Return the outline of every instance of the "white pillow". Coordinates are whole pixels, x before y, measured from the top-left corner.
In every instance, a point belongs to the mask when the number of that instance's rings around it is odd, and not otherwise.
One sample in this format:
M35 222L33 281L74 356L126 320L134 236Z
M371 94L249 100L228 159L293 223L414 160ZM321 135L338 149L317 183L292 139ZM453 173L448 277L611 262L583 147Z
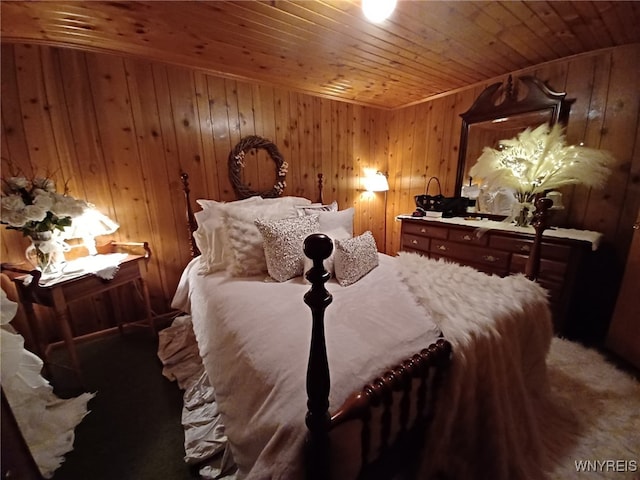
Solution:
M199 273L206 274L221 270L226 267L225 250L224 220L225 210L228 206L248 208L260 203L263 199L260 197L253 197L236 201L228 202L200 199L195 201L204 209L193 214L199 227L193 234L197 246L201 253Z
M255 219L275 220L292 216L291 209L288 205L269 202L256 204L249 208L243 208L243 206L230 206L225 209L225 250L224 255L227 260L227 270L231 276L251 276L267 272L267 268L263 245L263 239L255 223Z
M297 216L297 207L311 205L312 201L303 197L289 196L283 196L285 197L267 198L262 199L263 203L280 208L289 208L291 212L291 216Z
M363 277L379 264L379 260L377 248L374 237L370 231L366 231L362 235L348 239L335 241L335 251L334 262L335 276L339 284L343 286L347 286L356 282Z
M353 228L354 208L352 207L347 209L338 211L323 211L319 212L320 232L331 231L339 229L343 229L349 232L349 237L353 236Z
M257 219L255 223L263 238L265 256L268 273L275 281L282 282L303 274L304 259L303 246L304 239L319 228L318 215L308 215L301 217L293 217L280 220L271 220Z
M224 201L219 201L207 199L197 199L196 202L201 208L205 210L209 208L215 208L222 204L228 205L229 204L238 205L254 203L262 202L264 199L259 196L254 196L243 199L228 202Z
M296 206L299 215L304 215L315 214L319 213L323 211L328 211L333 212L338 211L338 205L336 201L335 201L330 204L326 205L319 203L315 203L305 206Z
M346 230L342 228L340 228L330 231L313 232L316 233L322 233L328 236L333 241L334 247L331 254L323 263L326 271L330 273L333 278L335 276L334 271L335 240L339 239L341 240L351 238L352 235ZM313 265L313 261L303 253L304 259L304 265L303 276L305 283L311 283L306 279L306 275Z

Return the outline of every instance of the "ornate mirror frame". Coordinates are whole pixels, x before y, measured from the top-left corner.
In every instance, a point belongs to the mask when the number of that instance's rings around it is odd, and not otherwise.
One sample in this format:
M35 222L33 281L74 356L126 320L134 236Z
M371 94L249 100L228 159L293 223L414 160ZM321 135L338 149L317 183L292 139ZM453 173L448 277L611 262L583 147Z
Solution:
M462 186L468 179L467 173L485 146L496 148L499 141L513 136L527 127L535 127L545 122L552 125L558 122L566 125L572 100L565 99L566 93L555 92L534 76L524 76L516 78L515 85L510 75L505 83L500 82L490 85L479 95L470 109L461 114L462 122L458 165L455 190L456 195L460 195ZM485 137L482 132L491 132Z

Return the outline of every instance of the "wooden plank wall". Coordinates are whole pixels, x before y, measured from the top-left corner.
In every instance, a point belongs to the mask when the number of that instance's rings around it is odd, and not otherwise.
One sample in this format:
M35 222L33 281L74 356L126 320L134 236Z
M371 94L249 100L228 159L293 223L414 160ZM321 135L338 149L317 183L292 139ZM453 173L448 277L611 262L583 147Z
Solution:
M268 87L219 78L188 69L117 56L30 45L2 45L2 176L19 171L29 176L51 174L60 182L67 181L72 195L87 199L120 224L115 240L149 241L154 254L149 265L152 306L157 313L167 312L181 273L190 258L180 171L187 171L190 177L192 199L207 198L222 200L236 199L228 179L227 158L230 150L243 136L257 134L273 140L289 164L285 194L317 198L317 173L325 174L325 202L338 201L341 208L356 207L355 231L372 230L382 250L383 240L384 197L362 195L360 182L365 168L386 170L386 145L383 140L388 114L382 111ZM275 166L263 150L256 158L248 158L243 181L257 191L272 188ZM2 262L21 262L28 243L19 233L2 229ZM77 333L85 333L108 323L100 298L94 300L93 311L82 310L75 316L84 318L88 325L75 325Z
M337 200L341 208L356 207L355 232L372 230L381 249L395 255L399 247L399 225L394 216L413 211L413 196L423 192L428 176L440 177L445 195L453 194L461 123L459 114L468 109L481 89L498 79L421 104L390 112L343 103L263 85L219 78L194 70L141 60L69 49L19 44L2 46L2 176L18 169L28 175L50 173L69 181L72 194L83 197L121 224L116 240L149 240L154 252L149 268L153 308L159 313L167 311L182 269L190 261L179 172L189 172L193 198L234 199L227 173L227 154L243 135L257 134L272 139L290 165L285 194L314 198L317 172L326 176L325 201ZM566 193L568 226L602 231L615 248L620 262L624 262L631 235L629 230L640 202L640 166L638 134L640 63L627 60L640 57L637 44L573 58L514 74L533 73L557 90L564 90L574 99L568 131L569 141L610 149L622 162L604 191L591 191L578 187ZM274 169L266 158L249 159L245 172L245 182L258 189L271 188ZM361 181L365 168L389 172L390 192L363 195ZM2 230L2 262L22 260L27 243L17 232ZM96 325L107 323L100 299L94 300L92 320ZM81 331L94 329L95 324L77 327Z
M583 142L586 146L605 149L613 153L619 162L604 189L594 190L581 186L563 189L566 208L558 223L565 227L593 230L604 233L605 242L612 247L619 267L624 265L632 234L632 228L640 203L640 143L639 139L640 95L638 88L640 81L640 45L636 44L567 59L519 72L513 75L533 74L557 91L567 91L567 98L574 99L567 128L567 141L572 144ZM392 112L389 153L390 190L387 217L387 252L394 255L399 248L400 224L393 220L397 214L410 212L414 209L413 196L424 192L429 176L440 177L444 195L454 195L461 119L459 115L469 108L479 93L491 83L504 81L507 77L499 77L483 84L425 103Z

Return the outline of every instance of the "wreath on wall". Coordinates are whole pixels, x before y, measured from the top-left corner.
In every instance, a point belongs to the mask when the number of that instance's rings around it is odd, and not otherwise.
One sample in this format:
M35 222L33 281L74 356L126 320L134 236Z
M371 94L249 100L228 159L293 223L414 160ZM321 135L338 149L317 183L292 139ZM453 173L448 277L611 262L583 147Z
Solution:
M288 164L283 158L275 144L268 140L258 136L248 136L241 139L239 143L233 148L229 155L228 162L229 177L235 191L237 198L242 199L258 195L264 198L273 198L281 196L286 186L286 174L288 170ZM242 183L241 172L245 165L245 161L246 153L252 149L265 149L275 164L275 179L274 184L271 190L260 192L252 190L247 186Z

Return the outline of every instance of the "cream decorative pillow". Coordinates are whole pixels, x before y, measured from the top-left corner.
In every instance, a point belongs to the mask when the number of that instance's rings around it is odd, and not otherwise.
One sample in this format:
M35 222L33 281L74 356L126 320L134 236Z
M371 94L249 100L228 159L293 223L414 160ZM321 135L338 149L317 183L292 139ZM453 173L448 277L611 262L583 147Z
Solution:
M379 264L379 260L377 248L374 237L370 231L366 231L361 235L347 240L335 240L335 251L334 262L335 276L339 284L343 286L351 285L363 277Z
M302 274L304 263L303 243L305 238L312 233L317 231L319 227L318 215L307 215L309 216L287 218L280 220L269 220L257 219L255 224L262 235L264 242L264 251L268 273L275 281L282 282Z
M199 228L193 234L197 246L201 253L199 272L204 275L225 269L227 264L227 258L225 258L225 247L224 220L226 208L231 207L253 208L257 204L264 200L259 196L231 202L216 201L205 199L200 199L196 201L203 209L194 214Z
M267 272L267 267L263 245L263 238L254 222L256 219L273 220L285 218L292 215L289 205L280 205L273 203L260 203L252 206L252 208L234 207L226 207L225 224L225 244L228 248L224 255L228 259L227 270L231 276L252 276Z

